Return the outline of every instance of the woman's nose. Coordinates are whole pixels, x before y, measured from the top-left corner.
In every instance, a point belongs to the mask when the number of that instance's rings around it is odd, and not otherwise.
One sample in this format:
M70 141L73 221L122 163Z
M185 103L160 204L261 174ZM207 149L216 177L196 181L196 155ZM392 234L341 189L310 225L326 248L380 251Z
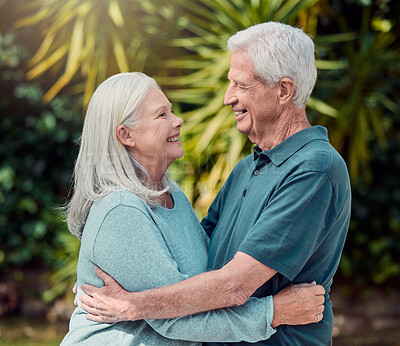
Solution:
M173 127L181 127L183 124L183 120L179 117L174 114L172 115L174 116L173 123Z

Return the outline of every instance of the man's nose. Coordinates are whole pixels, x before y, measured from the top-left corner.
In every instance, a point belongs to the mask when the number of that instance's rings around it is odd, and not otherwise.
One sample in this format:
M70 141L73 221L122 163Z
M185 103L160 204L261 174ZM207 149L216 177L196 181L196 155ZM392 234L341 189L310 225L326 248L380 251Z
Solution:
M224 98L224 104L227 105L231 105L237 101L237 99L234 95L233 91L232 90L231 84L230 83L226 91Z

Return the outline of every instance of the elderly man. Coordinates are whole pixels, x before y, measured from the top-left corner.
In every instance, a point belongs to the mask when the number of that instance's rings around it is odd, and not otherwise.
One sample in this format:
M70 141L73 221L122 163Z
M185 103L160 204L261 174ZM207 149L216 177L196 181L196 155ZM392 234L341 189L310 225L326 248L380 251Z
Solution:
M89 318L98 321L114 321L122 319L162 318L190 314L244 303L251 296L262 297L273 294L292 283L316 281L326 289L324 316L316 315L316 323L302 326L281 325L271 338L256 344L263 345L329 345L332 341L333 319L332 306L328 293L338 266L349 223L351 191L346 165L341 157L329 143L326 129L319 126L311 127L306 116L305 107L314 86L316 78L313 41L302 30L280 23L269 22L253 26L234 35L228 40L228 47L232 54L229 75L230 84L227 90L224 102L232 107L237 121L237 128L255 144L254 152L238 163L212 204L202 225L210 236L209 265L210 271L173 285L137 293L124 292L110 277L99 271L106 284L104 288L98 289L85 285L81 288L90 295L79 297L90 313Z

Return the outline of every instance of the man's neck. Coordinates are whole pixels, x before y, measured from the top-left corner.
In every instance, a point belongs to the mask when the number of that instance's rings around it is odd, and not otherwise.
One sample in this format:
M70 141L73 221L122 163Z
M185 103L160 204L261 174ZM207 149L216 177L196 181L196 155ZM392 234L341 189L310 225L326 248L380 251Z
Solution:
M283 112L279 118L279 119L274 125L276 126L271 126L271 131L268 131L268 134L261 139L257 145L263 150L269 150L273 148L278 145L291 136L298 132L307 128L312 127L308 120L306 116L305 109L297 109L291 109L290 112Z

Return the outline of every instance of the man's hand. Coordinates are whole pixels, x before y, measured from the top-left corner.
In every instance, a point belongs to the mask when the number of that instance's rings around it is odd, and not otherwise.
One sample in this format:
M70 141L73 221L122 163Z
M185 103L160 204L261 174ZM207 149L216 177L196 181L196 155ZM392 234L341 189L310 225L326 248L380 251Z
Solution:
M98 267L95 267L95 272L104 282L105 286L99 288L86 284L82 285L81 288L87 295L80 295L81 307L89 313L85 317L89 320L106 323L113 323L121 321L135 320L134 316L130 311L132 307L129 302L128 295L132 298L133 293L130 293L125 290L110 276Z
M282 290L274 296L274 316L271 326L274 328L282 324L291 325L301 325L311 323L316 323L322 320L323 316L325 297L324 299L325 289L314 282L309 284L301 284L291 285Z

